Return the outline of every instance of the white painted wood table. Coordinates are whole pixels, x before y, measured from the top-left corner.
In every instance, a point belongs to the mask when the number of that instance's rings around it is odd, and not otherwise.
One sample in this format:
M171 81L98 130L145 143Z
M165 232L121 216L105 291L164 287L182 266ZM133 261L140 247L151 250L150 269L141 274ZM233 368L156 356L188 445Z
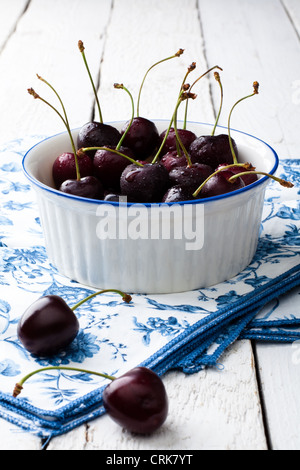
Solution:
M239 98L251 91L253 81L258 80L261 86L259 98L249 101L239 109L239 116L233 126L257 136L270 143L281 157L300 157L300 0L103 0L0 0L0 138L2 143L26 135L50 135L63 130L56 116L32 100L25 90L31 86L41 88L34 74L39 73L57 87L63 96L73 128L78 127L94 116L94 97L77 48L78 39L83 40L93 76L100 86L102 111L105 121L128 119L128 96L113 89L113 82L122 82L135 94L144 73L151 64L174 53L180 48L185 49L183 59L171 61L153 70L144 90L141 103L143 116L171 119L175 93L189 63L195 61L200 72L216 64L223 68L224 106L220 124L226 125L229 107ZM300 449L300 365L294 359L292 345L256 344L244 340L238 341L227 350L222 360L224 370L209 369L189 376L175 372L166 373L164 379L170 400L170 414L164 427L156 434L147 438L132 436L121 429L106 416L99 418L49 442L46 450L179 450L275 450ZM211 83L211 77L202 81L197 90L199 106L191 106L189 119L214 122L219 100L218 89ZM36 437L0 419L0 448L4 450L41 449L43 443Z

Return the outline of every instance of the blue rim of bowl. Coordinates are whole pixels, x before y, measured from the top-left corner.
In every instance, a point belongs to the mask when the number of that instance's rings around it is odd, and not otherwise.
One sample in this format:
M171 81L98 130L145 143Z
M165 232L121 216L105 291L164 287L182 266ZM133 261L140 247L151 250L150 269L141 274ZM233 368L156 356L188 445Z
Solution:
M51 139L67 133L66 131L45 138L34 145L26 152L22 160L22 165L24 173L31 183L46 191L65 198L91 204L109 204L115 206L123 205L130 206L137 204L136 202L114 201L109 201L86 198L65 193L42 183L32 176L26 169L25 161L28 155L34 148ZM185 201L169 202L137 203L147 207L169 205L203 204L209 202L216 201L232 197L250 190L265 183L270 178L267 176L263 176L256 181L240 189L224 194L216 196L199 199ZM276 171L279 165L279 158L275 150L267 143L263 140L246 132L231 128L230 131L238 133L252 138L264 144L273 154L275 161L274 165L269 174L273 175ZM213 127L213 124L193 121L187 121L191 124ZM161 119L154 119L153 122L168 122L167 120ZM114 124L121 123L124 121L115 121L111 122L107 122L107 124ZM216 129L224 129L228 131L227 127L218 125ZM72 129L72 133L78 131L80 128ZM178 119L178 123L183 122Z

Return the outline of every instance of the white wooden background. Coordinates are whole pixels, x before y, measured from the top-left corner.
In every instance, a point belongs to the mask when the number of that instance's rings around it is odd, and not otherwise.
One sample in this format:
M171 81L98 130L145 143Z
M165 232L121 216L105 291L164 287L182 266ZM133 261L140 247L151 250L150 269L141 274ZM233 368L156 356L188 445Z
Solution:
M27 94L27 88L31 86L45 98L54 99L47 88L35 77L37 72L53 84L62 95L72 127L78 127L90 120L94 112L94 98L77 46L78 39L84 40L87 56L93 75L100 85L100 97L104 121L128 119L131 110L127 93L113 89L113 82L122 82L136 96L143 74L151 64L174 53L180 48L186 49L182 58L170 61L153 70L147 79L141 101L141 115L170 119L178 87L190 62L196 61L199 75L214 64L223 67L224 106L220 124L227 124L228 110L237 99L251 92L254 79L260 82L260 94L239 107L232 118L232 126L256 135L274 146L280 156L300 157L300 0L36 0L0 0L0 143L28 134L49 135L63 130L57 116ZM46 450L182 449L259 450L300 449L300 367L292 359L292 345L254 345L247 341L237 341L222 358L224 371L209 370L189 376L171 371L164 378L170 400L170 412L167 422L155 435L148 437L134 437L125 432L105 416L50 441ZM189 106L189 119L213 122L219 103L219 90L212 77L200 81L195 91L199 98ZM0 420L0 450L39 450L43 443L37 438L20 430L4 420Z

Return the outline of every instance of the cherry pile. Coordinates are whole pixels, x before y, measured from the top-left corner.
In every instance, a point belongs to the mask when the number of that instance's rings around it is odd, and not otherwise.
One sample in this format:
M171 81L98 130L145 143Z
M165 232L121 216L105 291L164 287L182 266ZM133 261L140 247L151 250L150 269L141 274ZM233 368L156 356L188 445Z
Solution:
M174 112L168 128L160 134L154 122L141 116L139 112L141 92L146 77L151 69L161 63L182 55L184 51L181 49L173 55L154 64L147 70L139 90L136 114L132 95L123 84L114 84L115 89L124 89L130 97L133 115L120 131L111 125L104 123L96 90L88 67L83 42L79 41L78 46L93 87L99 115L99 121L88 122L81 127L75 144L62 100L54 88L38 74L38 78L52 89L60 101L64 113L61 113L49 103L38 95L32 88L28 89L29 94L50 106L59 116L67 129L73 152L65 152L57 157L53 165L53 178L56 189L66 193L87 198L109 201L118 201L120 196L126 197L128 202L146 203L173 202L205 198L228 193L244 187L254 182L259 174L266 174L257 170L249 163L239 163L238 158L238 149L236 143L230 134L230 120L232 112L236 105L245 99L258 94L259 82L253 82L253 93L238 100L231 109L228 120L228 134L215 134L223 103L223 90L219 73L215 71L214 76L219 85L221 93L220 108L211 134L198 136L187 128L187 115L188 101L197 97L191 90L201 78L215 69L223 70L217 66L210 68L190 85L186 81L188 76L196 67L195 61L189 66L182 82ZM183 128L177 129L177 110L184 101L186 106ZM268 175L284 186L291 187L291 183L276 177Z

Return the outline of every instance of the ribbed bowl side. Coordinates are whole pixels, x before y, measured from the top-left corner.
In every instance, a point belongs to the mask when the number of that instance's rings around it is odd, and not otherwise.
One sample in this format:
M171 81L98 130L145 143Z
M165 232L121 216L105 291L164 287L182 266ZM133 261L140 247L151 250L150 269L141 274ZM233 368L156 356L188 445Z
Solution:
M201 265L203 270L205 270L205 283L202 282L202 287L206 287L230 279L239 273L249 265L256 251L264 199L264 191L260 191L255 194L255 196L243 201L240 199L239 204L233 209L214 212L205 217L205 243L202 251L203 257Z
M98 288L119 288L130 292L143 293L170 293L207 287L231 278L243 270L251 262L256 249L265 191L260 189L252 193L252 197L238 195L235 203L224 200L219 203L206 204L204 211L204 244L201 249L193 250L186 249L186 240L178 239L135 239L101 238L97 232L98 219L95 205L92 211L81 212L57 203L41 193L38 198L47 251L50 261L60 273L83 284ZM119 221L121 216L116 209L115 217ZM151 225L151 215L149 211L147 224Z

